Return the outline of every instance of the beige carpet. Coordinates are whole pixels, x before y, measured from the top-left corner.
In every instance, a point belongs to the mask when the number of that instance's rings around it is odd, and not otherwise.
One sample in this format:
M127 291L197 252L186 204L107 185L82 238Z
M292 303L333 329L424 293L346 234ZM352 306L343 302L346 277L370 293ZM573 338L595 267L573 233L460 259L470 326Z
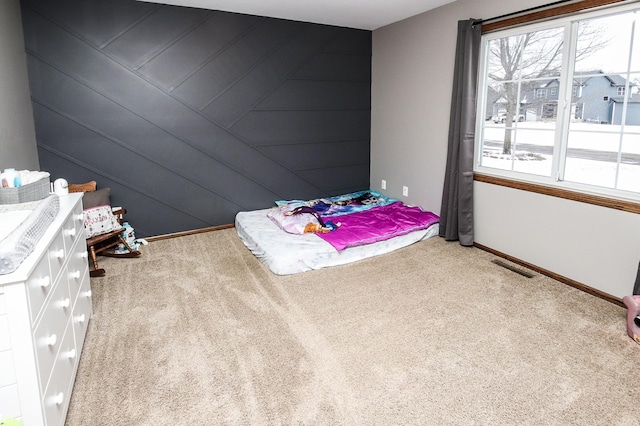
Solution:
M68 415L67 425L384 425L400 424L555 425L640 425L640 346L626 336L625 309L539 275L529 279L491 263L495 256L474 248L464 248L436 237L390 254L348 265L291 276L274 276L247 251L232 229L150 243L138 259L101 259L108 276L92 280L94 309Z

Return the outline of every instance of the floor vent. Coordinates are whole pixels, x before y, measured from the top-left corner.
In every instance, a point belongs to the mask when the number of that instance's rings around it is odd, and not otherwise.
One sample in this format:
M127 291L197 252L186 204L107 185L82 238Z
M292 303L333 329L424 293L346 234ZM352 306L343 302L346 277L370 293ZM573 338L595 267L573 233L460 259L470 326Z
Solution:
M518 268L498 259L495 259L491 261L493 263L525 277L530 278L534 277L536 275L528 271Z

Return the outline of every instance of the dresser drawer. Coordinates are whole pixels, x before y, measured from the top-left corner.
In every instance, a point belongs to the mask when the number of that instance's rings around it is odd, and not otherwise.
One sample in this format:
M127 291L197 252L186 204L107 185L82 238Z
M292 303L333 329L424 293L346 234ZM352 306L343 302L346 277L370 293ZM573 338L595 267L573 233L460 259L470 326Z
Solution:
M75 243L78 239L82 238L83 234L77 226L77 213L74 211L67 219L64 224L61 230L61 235L62 233L65 248L68 254L70 253Z
M11 344L8 319L7 315L0 314L0 351L6 351L11 349Z
M12 351L6 350L8 351L0 351L0 387L4 387L16 383L15 370L13 359L13 355ZM0 415L0 420L2 417Z
M75 351L73 333L70 327L65 333L58 356L56 357L49 383L44 393L43 399L46 422L48 426L64 424L66 413L71 395L74 378L73 374L75 370L80 354Z
M17 385L14 384L9 386L4 387L0 387L0 400L2 403L2 411L0 414L0 418L8 417L10 418L21 417L21 410L18 391Z
M69 296L66 280L58 283L55 287L51 298L43 310L43 314L34 332L34 338L40 383L43 390L46 385L50 377L51 370L62 343L62 339L71 315L72 309L72 302Z
M74 209L71 216L75 226L77 238L83 240L85 239L84 216L81 204L77 204Z
M48 256L50 267L50 275L52 280L55 281L57 278L67 257L67 253L64 246L64 242L62 232L59 232L48 248Z
M81 351L88 326L89 320L92 314L92 302L89 275L87 272L84 279L75 304L74 305L72 321L74 332L77 350Z
M67 267L67 273L70 295L72 300L75 300L82 285L88 270L88 253L86 249L86 245L84 241L78 241L76 249L77 250L71 253Z
M34 323L46 299L53 287L53 282L50 275L49 262L47 257L42 257L33 272L26 282L27 291L29 302L29 306L31 322Z

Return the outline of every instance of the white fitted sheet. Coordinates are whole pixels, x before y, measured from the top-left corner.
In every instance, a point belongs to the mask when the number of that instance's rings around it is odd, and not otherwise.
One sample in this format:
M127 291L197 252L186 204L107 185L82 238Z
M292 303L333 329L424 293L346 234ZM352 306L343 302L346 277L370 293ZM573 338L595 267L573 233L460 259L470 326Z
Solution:
M268 209L237 213L235 220L235 226L239 236L247 248L264 264L274 273L278 275L288 275L331 266L341 265L390 252L428 238L438 235L439 225L435 224L428 228L372 244L353 247L338 251L325 241L313 234L296 235L288 233L282 230L267 217Z

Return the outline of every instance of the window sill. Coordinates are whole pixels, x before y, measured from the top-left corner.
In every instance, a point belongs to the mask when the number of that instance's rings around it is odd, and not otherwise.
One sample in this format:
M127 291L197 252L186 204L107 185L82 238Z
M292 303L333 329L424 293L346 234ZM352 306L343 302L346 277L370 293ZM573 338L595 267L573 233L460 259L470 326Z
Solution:
M474 180L477 181L535 193L571 200L632 213L640 214L640 203L611 198L558 188L554 188L542 185L519 181L493 176L478 173L474 173Z

